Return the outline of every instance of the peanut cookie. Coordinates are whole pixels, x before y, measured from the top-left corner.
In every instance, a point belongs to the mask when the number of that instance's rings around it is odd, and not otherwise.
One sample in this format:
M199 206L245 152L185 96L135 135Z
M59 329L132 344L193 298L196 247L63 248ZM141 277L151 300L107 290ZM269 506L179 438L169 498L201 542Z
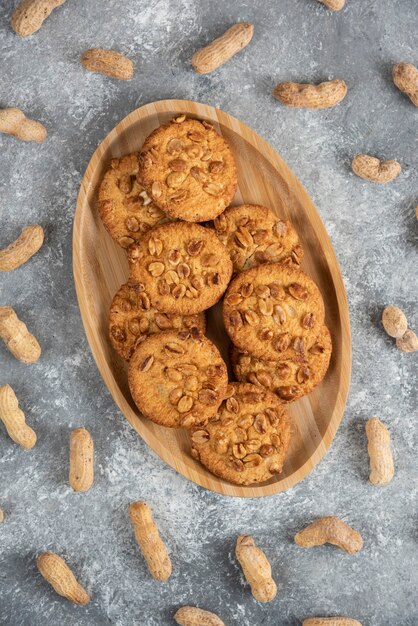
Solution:
M324 322L324 303L319 290L314 281L295 265L266 263L242 272L231 282L225 296L223 307L223 316L226 329L232 341L240 350L265 360L284 360L299 355L304 355L314 343Z
M205 425L210 418L214 416L225 394L228 380L226 365L215 345L197 328L193 326L190 330L160 332L150 336L137 347L130 361L128 378L132 397L142 413L155 423L168 427L176 428L181 427L190 428L197 425Z
M231 358L235 375L239 381L260 385L276 393L282 402L291 402L311 392L324 378L329 365L332 349L331 337L327 327L323 326L319 335L312 347L306 352L305 356L299 355L285 361L264 361L248 354L242 353L233 347Z
M178 222L162 225L145 234L140 242L129 247L128 256L131 266L131 279L144 285L150 298L152 305L161 312L188 315L196 314L210 307L218 301L226 289L232 274L232 264L228 252L212 230L199 225L185 222Z
M255 385L240 383L231 383L228 387L227 394L216 415L204 428L196 428L191 431L192 456L197 459L214 474L231 482L242 484L249 484L263 482L270 479L275 474L281 472L289 445L291 436L290 419L282 404L274 394Z
M139 153L135 153L112 159L110 165L103 178L98 193L98 207L99 213L105 227L113 239L123 248L141 239L143 233L148 231L154 226L169 220L168 216L155 205L145 191L137 177L139 166Z
M266 262L281 262L287 259L292 263L300 264L303 254L297 233L289 221L282 221L268 208L258 205L240 205L242 206L231 207L214 220L214 225L219 238L228 250L236 273Z
M218 134L210 123L187 118L182 114L169 123L159 127L146 139L141 151L140 160L140 176L144 186L153 201L170 216L193 222L200 222L214 219L228 206L235 193L237 185L237 174L235 162L231 151L226 141Z
M143 285L136 282L128 282L122 286L114 296L109 313L109 337L113 347L124 360L129 361L137 345L146 339L149 335L166 330L174 330L189 329L193 327L199 327L204 333L206 326L205 313L188 316L161 313L152 306L148 295Z

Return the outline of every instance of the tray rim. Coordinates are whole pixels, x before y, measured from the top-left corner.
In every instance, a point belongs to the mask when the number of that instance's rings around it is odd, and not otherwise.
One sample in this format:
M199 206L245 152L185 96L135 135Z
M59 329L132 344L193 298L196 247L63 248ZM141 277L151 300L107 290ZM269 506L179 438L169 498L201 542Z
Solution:
M91 353L104 383L120 411L134 429L151 449L166 463L185 478L204 488L219 494L235 497L264 497L286 491L302 481L318 464L324 458L332 443L343 418L350 388L352 365L352 343L348 300L339 263L328 233L317 209L301 182L275 149L257 132L234 116L210 105L191 100L163 99L145 104L128 113L102 140L93 153L83 174L77 198L72 231L72 265L74 282L80 315ZM97 359L94 347L94 334L82 312L82 300L85 295L85 281L78 279L83 274L80 262L83 254L82 246L78 245L76 234L80 234L81 242L83 207L90 187L85 185L86 180L91 180L90 171L96 161L100 162L107 147L132 123L137 123L140 117L162 114L172 110L196 116L195 107L206 108L219 122L241 135L240 128L244 128L247 134L245 138L256 150L261 152L275 170L275 162L288 172L292 187L296 187L304 205L309 204L316 221L310 220L311 226L318 235L318 229L325 238L325 244L322 248L335 290L338 307L338 315L341 325L341 349L345 354L345 368L340 367L336 406L339 399L341 406L338 417L335 415L336 407L319 443L309 458L288 477L269 484L243 486L225 482L225 490L219 490L207 485L200 479L201 473L192 470L193 477L183 472L173 461L173 456L162 445L157 448L149 441L154 438L148 431L139 432L136 422L141 423L117 385L110 367L106 364L106 375ZM182 458L181 467L187 467L187 459ZM214 480L218 482L222 480L214 475Z

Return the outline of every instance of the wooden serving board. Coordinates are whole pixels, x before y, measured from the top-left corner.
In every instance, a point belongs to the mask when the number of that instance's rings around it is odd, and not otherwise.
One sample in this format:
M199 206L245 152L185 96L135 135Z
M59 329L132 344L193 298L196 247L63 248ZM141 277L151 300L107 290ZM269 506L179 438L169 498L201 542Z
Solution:
M113 129L95 151L83 178L77 202L73 234L73 266L76 289L82 318L91 349L104 381L118 406L132 426L160 457L187 478L204 487L222 494L243 497L265 496L288 489L304 478L324 456L334 437L342 418L348 392L351 372L351 340L347 300L337 260L328 236L315 207L299 181L269 144L248 127L226 113L209 106L190 101L166 100L146 105L132 112ZM294 436L283 473L264 484L246 487L234 485L214 476L190 456L188 438L186 431L163 428L143 418L131 399L127 382L127 366L112 349L107 336L107 315L113 295L129 276L125 251L112 241L102 225L95 206L96 192L110 159L140 149L146 136L156 127L182 112L194 117L211 121L229 143L236 158L238 170L238 190L232 204L255 203L272 208L281 218L290 220L298 231L305 253L302 267L317 283L324 297L327 323L332 335L333 353L329 370L323 382L313 393L287 406L294 423ZM228 359L229 341L223 328L219 303L208 314L208 335L220 348L224 358Z

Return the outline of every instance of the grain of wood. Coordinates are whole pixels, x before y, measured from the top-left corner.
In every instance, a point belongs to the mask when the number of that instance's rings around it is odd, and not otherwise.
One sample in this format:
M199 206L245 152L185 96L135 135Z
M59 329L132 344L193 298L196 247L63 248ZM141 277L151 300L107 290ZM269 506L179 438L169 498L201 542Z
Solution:
M19 407L19 403L14 391L10 385L7 384L0 387L0 421L2 421L10 438L16 443L27 450L33 448L36 443L37 439L36 433L26 424L25 415Z
M249 44L253 36L254 28L252 24L243 22L236 24L230 28L221 36L213 41L212 43L195 53L192 58L192 64L196 72L200 74L204 74L212 72L222 65Z
M60 556L51 552L44 552L37 557L36 562L38 570L45 579L54 589L57 593L72 602L79 605L85 605L90 601L91 597L78 582L70 568Z
M278 84L273 91L273 96L283 104L289 107L298 108L318 109L331 107L337 105L345 98L347 91L347 87L345 81L336 79L334 80L326 81L319 84L304 84L292 82L283 82Z
M386 426L376 417L372 417L366 424L366 432L368 440L368 451L370 459L370 475L369 479L372 484L382 486L389 484L394 476L394 467L390 434Z
M379 160L378 158L364 154L358 154L353 158L352 165L352 169L356 175L368 181L383 184L393 181L401 172L401 165L395 160Z
M323 545L327 543L334 545L351 554L355 553L361 550L363 545L363 541L360 534L336 516L325 516L315 521L299 532L295 535L294 539L297 544L302 547L309 548Z
M150 573L156 580L165 581L169 578L172 572L172 564L165 545L160 536L156 525L153 519L151 509L145 502L138 501L132 503L129 508L129 516L134 526L135 536L142 553L147 563Z
M326 453L338 429L343 414L348 391L351 369L351 342L347 300L339 266L328 235L314 205L299 180L267 142L239 120L218 109L186 100L165 100L144 105L129 114L104 140L93 155L82 181L78 198L73 233L73 255L74 275L81 315L89 343L104 381L118 406L135 430L164 461L189 480L217 493L242 498L264 497L289 489L304 478ZM234 485L214 476L199 463L192 461L184 443L183 430L163 428L143 418L133 406L124 371L109 348L108 332L103 322L107 317L113 294L127 278L126 252L117 245L110 242L107 234L96 219L95 197L104 171L115 154L139 151L148 133L157 126L185 113L189 117L207 120L215 125L226 138L234 137L233 148L238 170L239 194L249 202L256 202L269 206L280 218L304 224L300 237L305 249L304 264L324 294L333 346L332 364L318 394L314 393L304 398L304 412L300 411L298 403L290 404L288 410L295 425L292 448L282 473L266 483L248 486ZM219 345L226 345L221 312L216 312L210 323L210 333ZM266 160L270 163L272 176L263 175ZM277 198L283 198L284 205L278 202Z
M133 64L130 59L116 51L96 48L92 48L84 52L81 58L81 62L85 69L91 72L100 73L115 79L124 80L128 80L132 79L134 71Z
M40 122L27 118L23 112L17 108L6 108L4 109L0 109L0 133L11 135L22 141L33 141L37 143L42 143L47 137L47 132L45 128Z
M29 225L23 229L21 233L17 239L6 247L0 250L0 271L11 271L16 269L26 262L39 250L43 243L44 239L44 232L42 227L38 225Z
M6 346L16 359L26 364L31 364L37 361L41 355L41 348L37 340L28 330L24 322L19 319L12 307L8 306L0 307L0 337L4 342Z
M92 438L89 432L84 428L77 428L72 431L70 437L70 459L69 482L74 491L81 492L86 492L91 488L94 478L94 446Z
M412 63L401 62L393 66L392 74L394 83L398 88L401 91L407 95L415 106L418 106L418 70Z
M39 30L45 20L51 13L54 9L64 4L65 0L25 0L19 4L12 14L11 23L13 30L22 37L25 37L31 35Z

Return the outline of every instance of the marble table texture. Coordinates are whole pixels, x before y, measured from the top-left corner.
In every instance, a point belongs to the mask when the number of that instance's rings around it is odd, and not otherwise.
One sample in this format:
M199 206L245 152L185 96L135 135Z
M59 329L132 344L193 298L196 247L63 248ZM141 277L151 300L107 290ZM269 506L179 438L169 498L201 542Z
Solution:
M102 0L69 0L53 13L36 35L22 40L10 29L10 17L17 0L5 0L0 7L0 107L18 107L47 126L49 138L43 145L25 144L3 134L0 138L0 247L13 240L26 223L41 223L47 239L39 254L17 271L0 275L0 304L11 304L39 339L44 352L38 363L28 367L18 362L0 344L0 384L11 383L39 440L30 452L14 445L0 426L0 506L6 514L0 529L0 624L10 626L171 626L176 608L189 603L219 613L227 626L297 626L309 615L349 615L367 626L414 626L418 624L417 578L418 564L418 489L417 354L400 354L381 328L381 309L390 302L404 309L413 328L418 329L417 292L418 240L417 108L392 85L391 66L402 59L418 64L417 36L418 8L416 0L348 0L343 11L334 14L315 0L211 0ZM353 344L353 371L350 395L342 423L328 455L303 482L287 492L256 500L225 498L197 487L162 462L137 435L117 409L96 368L84 334L73 284L71 245L73 216L80 182L93 151L110 130L132 110L148 102L168 98L194 99L223 109L242 120L269 141L301 180L317 207L329 233L341 265L350 307ZM174 563L173 577L164 585L151 579L139 554L127 513L128 502L140 498L150 502ZM272 98L271 90L278 81L317 82L332 78L345 78L349 94L340 106L320 111L287 109ZM330 546L305 551L294 544L292 535L311 520L325 514L339 515L364 535L364 549L352 557ZM270 559L278 587L277 600L264 606L252 598L233 553L238 533L251 533ZM199 77L189 65L192 53L241 19L255 24L255 35L249 47L213 74ZM37 572L34 556L45 549L63 554L93 597L86 607L76 607L55 594ZM396 473L391 485L380 489L369 484L365 422L372 414L381 417L392 433ZM95 484L88 494L73 493L68 484L68 443L70 430L84 424L95 440ZM135 62L135 77L128 83L85 72L79 62L79 55L89 47L115 48ZM403 172L393 183L380 186L361 180L350 171L351 159L357 151L399 160Z

